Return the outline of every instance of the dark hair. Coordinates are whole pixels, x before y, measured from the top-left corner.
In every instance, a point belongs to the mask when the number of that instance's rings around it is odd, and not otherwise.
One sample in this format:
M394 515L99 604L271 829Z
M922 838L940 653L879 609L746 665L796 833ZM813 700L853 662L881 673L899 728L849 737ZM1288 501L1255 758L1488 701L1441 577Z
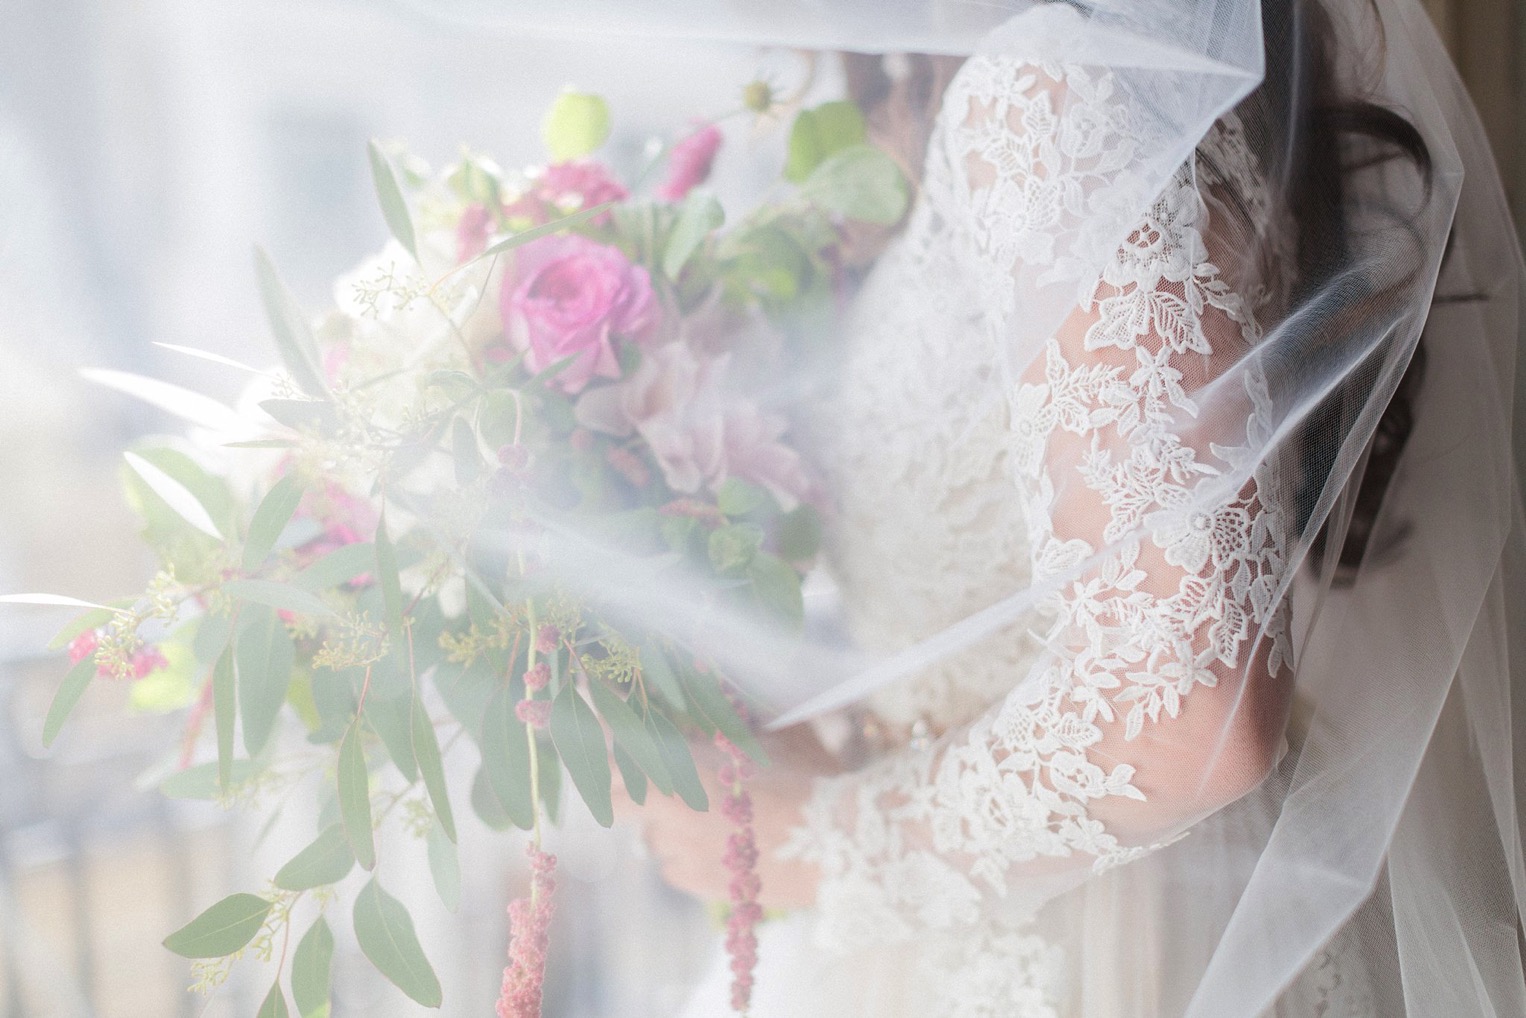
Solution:
M1293 302L1318 294L1310 306L1318 348L1294 352L1291 356L1348 357L1390 324L1413 274L1396 281L1346 279L1331 284L1350 264L1354 241L1348 184L1353 174L1394 159L1408 160L1420 178L1428 196L1432 157L1420 132L1399 113L1359 97L1343 95L1334 62L1334 28L1321 0L1262 0L1266 74L1261 85L1236 108L1280 206L1290 214L1297 233ZM915 179L951 66L942 58L907 54L900 74L892 78L878 57L842 54L849 94L889 136L889 148ZM1337 556L1338 578L1350 575L1369 550L1376 518L1413 427L1413 406L1424 372L1425 350L1418 348L1376 426L1357 490L1351 494L1352 513ZM1325 490L1336 456L1378 380L1383 358L1375 352L1305 416L1294 439L1303 479L1292 496L1301 526L1308 522ZM1323 524L1311 545L1316 556L1324 555L1330 534ZM1249 220L1252 216L1240 195L1224 196Z

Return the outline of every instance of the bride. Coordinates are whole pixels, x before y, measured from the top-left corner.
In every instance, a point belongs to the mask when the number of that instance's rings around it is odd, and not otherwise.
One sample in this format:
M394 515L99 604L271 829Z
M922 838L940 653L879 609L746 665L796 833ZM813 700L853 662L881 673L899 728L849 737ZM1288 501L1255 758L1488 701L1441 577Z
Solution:
M825 567L841 610L819 612L808 644L726 667L789 681L749 688L771 711L773 765L750 784L764 902L752 1018L1165 1018L1364 1018L1526 1015L1522 954L1526 875L1517 781L1526 775L1526 714L1513 681L1521 669L1526 537L1513 441L1523 264L1486 142L1435 34L1416 0L566 0L455 0L447 4L539 29L752 41L842 52L850 95L917 185L909 214L891 235L851 238L863 258L830 349L843 351L826 387L779 380L801 430L817 436L831 494ZM729 818L652 798L634 815L668 882L705 900L727 899ZM686 1016L725 1014L734 978L721 962L695 992Z
M786 713L753 796L766 906L752 1016L1526 1015L1519 913L1526 887L1515 781L1526 758L1516 744L1521 519L1510 437L1522 267L1485 141L1421 9L1409 0L1109 0L968 5L921 0L868 4L808 3L768 21L750 6L605 12L628 27L884 53L844 56L851 95L919 183L915 206L856 291L840 378L812 412L836 491L829 557L851 641L873 664ZM669 882L707 900L726 898L725 819L650 801L637 822ZM685 1014L724 1014L732 975L717 966Z

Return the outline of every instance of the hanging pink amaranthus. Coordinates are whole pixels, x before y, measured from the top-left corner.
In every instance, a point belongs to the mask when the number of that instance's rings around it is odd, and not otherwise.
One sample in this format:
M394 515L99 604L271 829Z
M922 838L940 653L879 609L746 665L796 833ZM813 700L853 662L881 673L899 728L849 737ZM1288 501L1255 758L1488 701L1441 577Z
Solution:
M756 927L762 917L762 909L757 900L762 885L757 871L758 853L753 825L753 803L743 783L755 774L755 765L744 753L718 732L715 738L716 745L726 754L726 760L720 767L719 778L729 790L722 803L722 813L736 828L728 838L723 863L732 875L729 887L730 911L727 923L726 944L732 975L731 1007L736 1013L745 1016L749 1009L757 957Z
M531 888L529 898L515 898L508 907L511 929L511 941L496 1014L500 1018L540 1018L550 922L554 908L552 897L556 885L554 877L556 857L531 844L526 849L531 865Z

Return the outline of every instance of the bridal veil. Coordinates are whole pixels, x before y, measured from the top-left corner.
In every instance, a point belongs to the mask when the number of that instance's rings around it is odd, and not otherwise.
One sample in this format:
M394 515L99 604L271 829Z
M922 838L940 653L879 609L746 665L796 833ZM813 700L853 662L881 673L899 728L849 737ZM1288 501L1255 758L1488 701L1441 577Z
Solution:
M712 649L783 725L842 706L1003 631L1037 633L1052 653L1012 683L1018 703L1039 704L1056 681L1055 661L1097 663L1135 691L1061 678L1067 708L1088 725L1115 724L1069 770L1052 760L1039 783L1063 804L1099 798L1064 782L1128 782L1159 759L1191 762L1171 772L1179 795L1137 794L1093 840L1070 839L1084 865L1059 864L1044 852L1003 860L998 882L1027 909L1067 894L1089 987L1077 1013L1254 1018L1337 942L1361 956L1378 1015L1526 1015L1520 916L1526 898L1519 783L1526 778L1526 669L1526 543L1516 446L1522 260L1484 134L1434 31L1415 0L1077 0L1066 2L923 0L580 0L450 0L431 11L534 31L657 34L854 51L977 55L1024 78L1022 108L968 107L965 126L1029 138L1029 143L982 149L999 186L972 185L964 237L991 268L978 309L1015 419L1047 407L1036 497L1053 508L1044 568L969 617L893 654L869 654L826 637L734 632ZM1170 225L1196 213L1170 204L1183 173L1216 198L1226 230L1196 238L1168 286L1146 287L1118 271L1118 251L1169 261L1140 222ZM1337 123L1341 198L1323 223L1288 204L1311 122ZM1236 169L1202 157L1213 131L1240 131L1266 187L1236 188ZM1054 353L1078 307L1090 313L1076 349L1128 351L1080 370ZM1329 79L1310 86L1307 17L1328 17ZM1127 639L1147 625L1177 627L1171 661ZM1207 349L1193 323L1213 317L1236 325L1237 341ZM1267 760L1240 767L1246 731L1275 733ZM1152 560L1186 572L1164 592L1151 590ZM1232 288L1195 270L1211 259ZM1210 688L1218 711L1192 714ZM1415 133L1386 131L1385 110ZM1135 338L1157 338L1158 358Z

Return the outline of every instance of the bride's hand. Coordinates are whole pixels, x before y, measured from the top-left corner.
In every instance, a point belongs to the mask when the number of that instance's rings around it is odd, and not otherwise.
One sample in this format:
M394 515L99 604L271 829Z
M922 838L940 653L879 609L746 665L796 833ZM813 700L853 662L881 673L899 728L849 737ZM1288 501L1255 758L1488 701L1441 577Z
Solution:
M752 799L761 891L758 902L766 907L793 908L814 904L818 874L814 865L776 857L792 829L801 824L813 777L837 770L833 759L822 749L806 725L764 739L771 763L744 784ZM720 808L721 801L730 791L717 780L720 756L696 746L696 763L710 802L708 812L696 812L675 797L667 797L650 788L644 806L631 803L615 771L616 815L639 826L650 852L657 861L667 883L702 900L726 901L731 877L722 860L733 827Z

